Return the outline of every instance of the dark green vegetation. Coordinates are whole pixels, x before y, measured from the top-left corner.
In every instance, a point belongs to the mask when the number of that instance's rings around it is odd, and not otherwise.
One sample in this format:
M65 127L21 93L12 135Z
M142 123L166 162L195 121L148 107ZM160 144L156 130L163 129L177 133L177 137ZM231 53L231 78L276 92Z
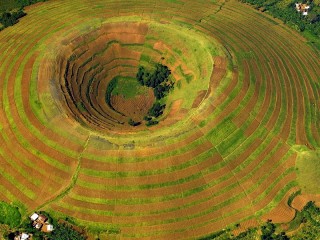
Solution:
M141 124L141 122L137 122L130 118L128 122L129 124L129 125L133 126L137 126Z
M285 232L282 232L277 234L276 231L276 226L277 225L273 224L269 219L265 224L261 226L261 239L264 240L269 240L278 239L285 240L289 239Z
M155 102L157 103L154 103L152 107L149 111L149 113L148 111L149 116L155 117L156 118L163 114L163 112L166 106L165 104L160 104L159 102Z
M293 236L292 239L296 240L305 239L316 239L319 237L320 227L320 208L315 205L314 202L308 202L301 212L298 212L296 218L298 217L300 221L299 224L301 226Z
M310 201L306 205L301 212L297 211L296 216L289 224L289 228L286 232L282 230L280 224L276 224L269 220L261 225L260 227L250 228L236 236L231 232L240 226L238 223L234 228L231 228L214 233L206 237L198 239L201 240L221 239L244 240L258 239L265 240L286 240L293 239L291 240L312 239L318 239L319 235L320 227L320 208L316 206L314 202Z
M12 26L18 22L18 19L26 15L27 14L23 11L23 7L28 6L38 2L43 2L47 0L1 0L0 7L0 31L7 27Z
M116 88L118 80L118 78L113 78L109 83L107 88L106 95L106 103L113 109L114 109L111 104L111 98L113 90Z
M166 96L167 96L170 91L174 86L174 82L169 79L170 74L171 76L171 71L168 67L158 63L154 71L152 72L147 71L143 66L140 66L136 77L138 81L141 85L153 88L155 97L156 97L157 101L153 104L152 108L148 112L148 116L144 117L147 122L146 126L151 126L157 124L158 122L157 120L153 119L158 117L162 115L167 104L160 103L160 100Z
M0 11L4 11L7 10L9 11L14 9L21 8L34 4L40 2L44 2L47 0L1 0L0 9Z
M168 67L159 63L156 65L156 69L152 72L148 72L143 66L140 66L138 72L136 76L141 85L153 88L155 97L159 100L166 96L169 92L174 86L174 82L169 80L169 77L171 73L170 69Z
M21 220L21 215L19 211L18 207L12 205L2 201L0 203L0 224L5 224L10 226L11 227L15 227L19 225Z
M83 240L88 239L83 235L84 234L77 231L73 228L73 226L66 222L62 222L58 224L56 228L53 232L51 236L49 236L49 239L52 240L64 240L68 239L77 240Z
M12 26L18 22L18 19L26 15L20 8L19 10L13 11L12 12L6 11L2 13L1 12L0 19L0 23L3 25L0 27L0 31L1 30L7 27Z
M248 3L254 5L258 9L262 11L266 11L273 16L282 20L286 24L301 32L305 31L311 33L314 37L319 38L320 36L320 6L318 1L310 0L312 1L299 1L291 0L293 1L262 0L241 0L241 2ZM307 3L310 7L308 14L309 15L303 16L301 12L297 12L295 5L296 1L297 2Z

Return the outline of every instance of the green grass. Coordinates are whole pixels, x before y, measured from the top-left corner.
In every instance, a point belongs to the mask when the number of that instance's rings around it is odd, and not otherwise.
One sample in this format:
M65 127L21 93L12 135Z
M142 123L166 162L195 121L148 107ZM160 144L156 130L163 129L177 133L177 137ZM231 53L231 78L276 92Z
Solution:
M141 84L136 80L138 79L127 77L117 77L117 80L116 85L113 90L112 93L112 95L119 95L125 98L125 99L129 99L134 98L139 95L147 95L148 93L149 88L145 86L141 86Z
M0 224L6 224L10 226L11 228L16 227L20 224L21 220L21 215L17 206L14 206L5 202L1 201L0 202Z
M309 151L307 152L302 152L298 153L298 156L296 161L297 175L297 180L304 193L306 193L319 194L320 192L318 181L320 178L320 152L318 151Z

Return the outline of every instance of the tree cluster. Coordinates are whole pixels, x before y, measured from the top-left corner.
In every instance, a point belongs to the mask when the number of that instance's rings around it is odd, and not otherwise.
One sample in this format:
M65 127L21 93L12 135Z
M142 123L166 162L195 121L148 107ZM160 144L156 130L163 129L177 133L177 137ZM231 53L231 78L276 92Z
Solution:
M0 5L0 31L7 27L12 26L17 23L18 23L19 19L25 16L26 14L23 10L24 7L34 4L38 2L43 2L47 0L13 0L3 5L5 6L1 7Z
M276 232L276 228L275 224L273 224L271 220L269 220L262 226L261 227L261 231L262 235L261 236L261 240L289 240L289 237L284 233L286 232L282 232L278 234Z
M151 126L159 123L154 119L162 115L167 104L161 104L159 100L165 97L170 91L174 86L174 82L169 79L169 77L171 74L171 70L166 66L158 63L154 71L149 73L143 66L140 66L136 75L136 78L141 85L153 88L155 96L157 100L153 105L149 111L147 116L145 116L144 120L147 121L146 125Z
M10 12L8 11L3 12L0 16L0 23L2 24L2 28L6 28L7 27L12 26L18 22L18 19L26 15L27 14L22 11L24 10L18 9L20 10Z
M163 114L163 112L166 106L166 104L160 104L159 102L155 102L151 108L148 112L149 116L155 117L156 118Z
M146 71L146 69L142 66L139 67L136 77L140 84L144 86L151 87L154 89L154 92L156 99L160 99L166 96L171 89L173 88L174 84L173 82L169 80L169 77L171 73L171 70L166 66L159 63L156 66L156 67L155 71L151 72Z

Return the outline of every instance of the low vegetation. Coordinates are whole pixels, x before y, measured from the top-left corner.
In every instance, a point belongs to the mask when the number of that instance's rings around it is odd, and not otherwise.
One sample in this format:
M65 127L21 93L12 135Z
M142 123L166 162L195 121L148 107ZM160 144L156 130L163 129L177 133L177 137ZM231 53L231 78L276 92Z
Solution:
M10 226L11 227L16 227L20 224L21 220L21 215L18 207L12 205L2 201L0 203L0 224L5 224Z
M315 194L319 194L320 192L318 181L320 177L320 171L319 173L320 165L320 161L319 163L320 156L320 152L316 152L308 151L307 152L303 152L299 153L299 154L296 161L297 179L298 182L301 187L305 193Z
M148 88L145 86L141 86L137 81L135 78L125 77L117 77L116 85L112 91L112 95L120 95L124 97L126 99L130 99L135 97L138 95L144 95L148 94Z

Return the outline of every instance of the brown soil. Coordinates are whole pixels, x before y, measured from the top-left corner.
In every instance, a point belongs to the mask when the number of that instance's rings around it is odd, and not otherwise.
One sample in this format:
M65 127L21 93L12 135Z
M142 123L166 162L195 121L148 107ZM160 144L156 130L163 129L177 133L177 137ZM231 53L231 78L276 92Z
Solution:
M111 99L111 104L116 111L122 113L129 118L130 118L136 122L139 122L143 120L143 117L147 115L148 111L152 106L154 102L154 94L152 89L149 89L147 95L138 95L133 98L127 99L122 96L112 96Z

